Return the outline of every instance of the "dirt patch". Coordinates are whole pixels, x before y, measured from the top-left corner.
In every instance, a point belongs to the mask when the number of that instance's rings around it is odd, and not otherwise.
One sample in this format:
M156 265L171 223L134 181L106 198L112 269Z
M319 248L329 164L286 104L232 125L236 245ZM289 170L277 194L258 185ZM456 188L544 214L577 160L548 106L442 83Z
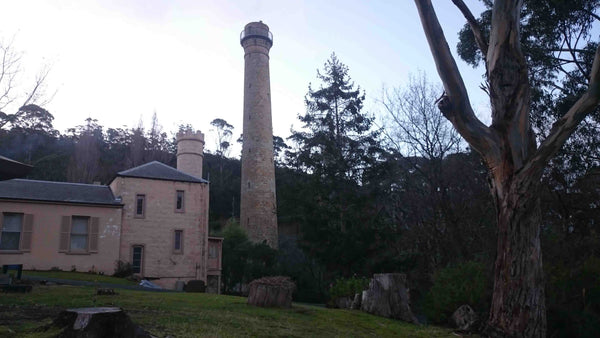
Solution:
M12 326L27 322L41 321L45 319L53 319L60 313L62 309L57 307L34 306L10 305L0 305L0 325L10 325Z

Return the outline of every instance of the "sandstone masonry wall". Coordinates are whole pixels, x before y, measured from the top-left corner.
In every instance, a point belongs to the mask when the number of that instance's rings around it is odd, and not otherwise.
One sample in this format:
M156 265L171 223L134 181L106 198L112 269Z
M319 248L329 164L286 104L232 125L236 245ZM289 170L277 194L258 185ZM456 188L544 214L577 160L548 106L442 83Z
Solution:
M123 210L123 228L121 234L120 252L119 256L121 260L132 262L132 246L141 244L144 248L142 272L143 276L162 278L154 282L164 287L173 288L176 280L187 281L193 279L200 279L206 281L206 267L208 232L208 204L209 192L207 184L123 177L117 177L111 184L111 188L116 197L120 195L125 206ZM145 195L145 208L143 219L135 216L136 197L139 193ZM174 253L174 230L183 230L183 253ZM184 212L176 211L176 190L184 190Z

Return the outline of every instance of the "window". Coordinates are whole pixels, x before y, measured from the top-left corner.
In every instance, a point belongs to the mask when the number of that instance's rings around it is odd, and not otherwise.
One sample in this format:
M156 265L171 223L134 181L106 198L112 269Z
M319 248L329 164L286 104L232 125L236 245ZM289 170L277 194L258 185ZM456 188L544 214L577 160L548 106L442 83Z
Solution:
M140 245L136 245L132 247L132 272L135 273L142 273L143 261L143 251L144 247Z
M145 211L145 195L141 194L137 194L139 195L136 195L135 216L135 217L142 218L144 217Z
M99 241L99 217L77 216L62 216L61 230L59 246L59 252L78 254L86 254L96 252L98 251Z
M175 211L178 212L184 212L184 191L180 190L177 190L176 192Z
M175 230L174 233L174 238L173 253L174 253L178 254L183 253L183 230Z
M19 244L20 246L22 228L23 220L23 214L15 213L4 213L3 218L2 231L0 234L0 250L19 250Z
M29 214L6 212L8 213L0 213L0 250L22 251L30 251L31 249L32 234L33 228L33 215Z
M88 235L89 217L79 216L73 216L72 221L70 235L70 251L87 251L88 247Z
M210 259L214 259L218 258L218 246L213 244L214 245L209 245L209 253L208 258Z

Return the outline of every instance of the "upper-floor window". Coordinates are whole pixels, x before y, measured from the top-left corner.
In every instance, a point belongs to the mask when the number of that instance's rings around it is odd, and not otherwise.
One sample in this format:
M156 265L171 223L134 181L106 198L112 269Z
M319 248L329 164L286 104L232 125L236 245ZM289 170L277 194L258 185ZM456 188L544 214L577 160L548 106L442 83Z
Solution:
M145 207L146 209L145 202L145 195L141 194L137 194L139 195L136 195L135 212L135 217L143 218L145 214Z
M208 258L213 259L219 258L218 257L218 252L219 254L218 246L213 244L214 245L209 244L209 253Z
M175 230L174 233L174 239L173 252L176 253L182 253L183 251L183 230Z
M182 190L177 190L176 192L175 211L178 212L184 212L184 191Z
M0 236L0 250L19 250L20 245L22 228L23 220L23 214L17 213L3 213L3 219L2 226Z

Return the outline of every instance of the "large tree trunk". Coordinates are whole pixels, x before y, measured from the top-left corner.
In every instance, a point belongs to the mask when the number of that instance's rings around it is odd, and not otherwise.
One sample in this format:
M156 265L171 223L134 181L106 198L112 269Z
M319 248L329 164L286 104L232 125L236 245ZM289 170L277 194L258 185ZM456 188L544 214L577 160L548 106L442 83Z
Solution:
M492 124L488 127L476 117L470 103L466 88L446 40L430 0L415 0L424 30L441 79L446 91L438 101L438 107L464 138L482 157L486 163L491 177L491 191L496 202L498 227L498 241L493 296L487 333L494 336L545 337L546 325L543 277L540 241L540 203L538 191L543 170L550 159L562 146L583 119L600 104L600 45L596 50L587 90L555 124L546 139L537 146L529 121L530 99L527 64L520 47L520 28L522 0L497 0L493 1L492 18L488 42L477 21L462 0L452 0L464 15L472 30L485 61L491 102Z
M529 178L512 183L503 196L495 196L498 215L498 236L493 295L488 324L485 333L492 336L537 337L545 337L546 327L545 302L542 263L542 256L540 242L540 226L541 218L539 193L539 180Z

